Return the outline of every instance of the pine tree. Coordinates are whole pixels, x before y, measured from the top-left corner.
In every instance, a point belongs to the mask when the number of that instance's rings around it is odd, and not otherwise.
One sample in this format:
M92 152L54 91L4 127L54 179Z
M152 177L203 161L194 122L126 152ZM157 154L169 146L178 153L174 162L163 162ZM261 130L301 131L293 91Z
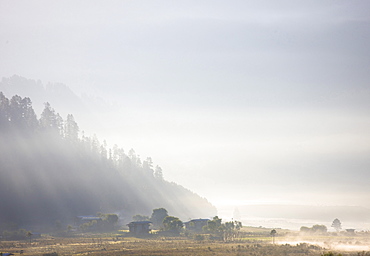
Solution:
M336 220L335 218L331 226L332 227L338 232L341 228L342 229L340 220L336 218Z

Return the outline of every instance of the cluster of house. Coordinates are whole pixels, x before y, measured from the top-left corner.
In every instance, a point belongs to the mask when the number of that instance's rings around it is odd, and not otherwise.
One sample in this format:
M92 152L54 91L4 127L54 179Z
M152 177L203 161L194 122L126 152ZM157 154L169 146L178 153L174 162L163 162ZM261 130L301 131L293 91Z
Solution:
M127 225L129 229L129 232L134 235L142 235L149 234L151 230L151 226L152 222L150 221L134 221L127 224ZM184 223L186 229L190 231L199 232L201 232L204 226L208 223L209 219L192 219L192 220L185 222ZM97 221L98 223L102 221L102 218L94 216L76 216L74 225L77 227L81 225L82 224L87 223L93 221Z
M153 222L147 221L133 221L126 225L129 227L129 232L134 235L142 235L149 234L151 230L150 225ZM204 226L208 224L209 219L194 219L187 222L184 222L185 228L190 231L199 232L201 232Z

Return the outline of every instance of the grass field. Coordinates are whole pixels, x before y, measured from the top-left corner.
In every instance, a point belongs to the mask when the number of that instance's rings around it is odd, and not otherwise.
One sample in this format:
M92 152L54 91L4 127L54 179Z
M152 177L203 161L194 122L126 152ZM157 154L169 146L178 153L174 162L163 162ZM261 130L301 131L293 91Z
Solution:
M68 238L64 237L54 237L46 235L32 241L0 241L0 252L6 253L11 252L18 256L22 250L24 255L43 255L47 256L72 255L110 255L114 256L119 255L176 255L252 255L256 256L261 255L322 255L326 253L333 252L335 256L340 253L343 255L370 255L369 246L369 236L360 234L352 236L341 235L337 236L328 235L324 236L300 236L296 233L291 233L280 230L280 235L276 237L275 245L266 230L260 230L244 228L241 237L234 241L230 242L215 241L206 239L203 241L197 241L188 237L164 237L154 236L145 238L125 237L121 233L99 234L86 234Z

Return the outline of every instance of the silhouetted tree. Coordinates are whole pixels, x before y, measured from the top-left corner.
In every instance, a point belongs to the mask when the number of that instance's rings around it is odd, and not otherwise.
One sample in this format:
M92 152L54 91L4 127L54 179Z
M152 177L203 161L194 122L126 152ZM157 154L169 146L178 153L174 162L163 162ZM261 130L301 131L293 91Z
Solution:
M239 221L232 221L228 222L225 222L221 227L223 228L221 228L223 232L223 237L224 241L227 241L235 239L237 237L238 237L240 229L242 228L242 223Z
M62 134L62 128L63 120L58 113L55 113L55 111L48 102L47 102L41 115L40 122L41 128L46 131L48 132L52 132L60 134Z
M0 129L3 130L7 130L9 127L10 118L9 107L9 102L8 97L7 99L1 91L0 94Z
M28 239L29 238L31 244L32 240L32 234L33 236L32 232L28 231L27 234Z
M221 219L217 216L216 216L212 218L214 219L208 221L206 226L202 228L204 232L211 234L217 235L219 238L225 240L223 241L227 241L235 239L239 234L239 232L242 227L242 223L239 221L233 221L222 223L222 219Z
M164 208L159 208L157 209L153 209L153 211L150 219L155 227L158 228L162 227L164 218L168 216L168 213L166 209Z
M147 157L146 160L143 161L142 165L142 169L143 169L145 174L152 176L153 176L153 171L152 166L153 168L153 162L151 157Z
M90 139L90 141L91 145L90 143L91 151L95 154L99 154L100 144L100 143L98 139L96 134L94 134Z
M102 145L100 147L100 154L102 159L105 160L108 158L107 144L105 140L104 140Z
M149 221L150 219L150 217L148 216L140 215L138 214L132 217L133 221Z
M65 122L64 131L64 136L66 139L67 140L74 143L77 143L78 139L79 128L77 123L74 119L73 115L72 114L68 114Z
M218 216L214 216L212 220L208 221L207 225L203 227L203 230L208 233L219 234L221 234L223 230L222 229L221 224L222 226L222 218L221 220Z
M136 153L134 150L135 149L130 149L128 152L128 156L134 164L135 162L136 164L137 159L135 158L137 158Z
M183 223L179 218L172 216L166 216L163 221L163 230L168 231L170 231L174 233L179 234L181 230L183 227Z
M38 124L36 115L34 112L30 98L24 97L26 98L21 98L20 96L16 95L11 98L9 105L8 111L8 119L13 129L16 129L23 132L27 131L29 132L34 131Z
M24 125L23 122L24 117L23 114L22 102L21 104L22 99L20 96L16 95L11 98L9 107L10 119L11 123L13 127L22 128L23 128Z
M154 175L154 177L160 180L163 180L163 173L162 168L157 165L155 168Z
M36 115L32 107L32 103L30 99L31 98L26 98L22 99L22 107L24 111L24 115L26 126L29 129L33 130L37 128L38 124L37 116Z
M270 234L272 237L273 244L275 244L275 237L277 233L278 232L274 229L272 230L271 230Z
M342 229L340 220L336 218L336 220L335 218L331 226L332 227L337 231L337 232Z
M104 219L108 224L111 229L115 228L114 227L117 223L119 219L118 215L116 214L105 214L104 217Z

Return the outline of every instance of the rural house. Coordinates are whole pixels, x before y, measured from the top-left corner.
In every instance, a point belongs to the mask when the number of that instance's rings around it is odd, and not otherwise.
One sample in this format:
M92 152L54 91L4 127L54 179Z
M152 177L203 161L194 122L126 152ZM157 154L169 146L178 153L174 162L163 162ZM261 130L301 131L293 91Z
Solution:
M206 226L208 223L209 219L194 219L184 223L187 230L198 232L201 232L204 226Z

